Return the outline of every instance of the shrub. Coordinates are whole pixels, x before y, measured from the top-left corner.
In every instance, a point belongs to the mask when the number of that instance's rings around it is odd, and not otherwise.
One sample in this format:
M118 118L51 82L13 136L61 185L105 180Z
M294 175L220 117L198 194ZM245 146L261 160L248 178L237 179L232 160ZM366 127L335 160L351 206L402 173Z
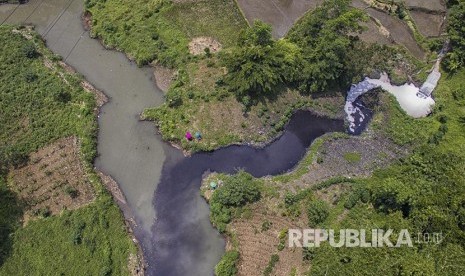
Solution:
M206 57L211 57L212 56L210 48L206 47L205 46L204 50Z
M66 91L59 91L54 94L54 99L59 102L62 103L69 103L67 102L71 101L72 96L71 96L70 92Z
M354 193L351 193L344 204L344 207L347 209L351 209L356 205L360 198L358 194Z
M22 51L25 57L32 59L38 57L39 55L38 51L36 49L35 45L32 43L27 43L23 46Z
M309 222L309 226L314 227L321 223L328 217L329 213L329 207L327 203L321 200L317 200L315 201L310 201L307 207L307 213Z
M311 247L313 248L307 247L303 247L302 258L305 261L311 261L315 256L315 248Z
M78 195L78 189L77 191L74 187L68 186L66 186L65 189L66 194L67 194L73 199L77 197Z
M267 220L266 220L262 223L261 230L263 232L264 232L270 229L270 228L272 224L273 223Z
M297 65L300 56L298 47L288 41L284 40L276 41L272 39L271 30L271 26L260 21L255 21L252 27L247 29L242 35L242 39L239 43L240 47L234 48L229 52L223 54L222 59L223 64L228 70L228 74L224 76L224 81L228 86L230 91L233 91L240 100L246 95L253 97L271 94L277 85L287 81L292 81L292 76L296 75Z
M294 193L287 192L285 196L284 201L286 207L289 207L295 204L299 201L299 198L297 194L292 194Z
M254 202L260 199L261 195L258 183L251 175L247 173L242 171L236 175L227 179L222 186L213 194L212 198L212 202L219 203L224 206L229 207L239 207L244 205L248 203Z
M183 101L179 91L175 90L171 91L173 92L168 93L166 97L166 101L169 107L173 108L182 105Z
M234 276L237 274L237 270L236 265L239 258L239 252L234 250L233 251L229 251L225 253L219 263L216 265L215 270L215 275L218 276Z
M210 216L212 223L217 227L218 231L223 232L226 230L226 226L230 221L232 217L232 209L243 206L248 203L254 202L260 199L261 195L258 183L251 175L244 172L240 172L236 175L232 176L225 180L223 185L214 192L210 201L210 207L211 211Z
M26 81L26 82L30 83L36 81L38 77L35 73L31 71L27 71L24 76Z
M51 211L50 211L49 207L45 206L47 207L43 207L35 211L35 215L40 216L38 217L46 218L50 216L51 215Z
M279 261L279 256L277 254L273 254L268 264L263 273L264 276L266 276L270 275L277 262Z

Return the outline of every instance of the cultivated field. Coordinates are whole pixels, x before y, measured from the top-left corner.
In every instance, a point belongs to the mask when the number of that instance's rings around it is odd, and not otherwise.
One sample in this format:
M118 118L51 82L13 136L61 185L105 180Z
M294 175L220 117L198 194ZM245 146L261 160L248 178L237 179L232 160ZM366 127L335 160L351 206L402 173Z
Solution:
M57 141L31 154L30 160L26 166L11 171L9 175L9 185L13 191L17 192L21 201L25 204L24 223L39 216L46 216L59 214L63 209L72 210L78 208L93 201L95 197L93 189L87 177L80 160L78 140L76 137L68 137Z
M250 218L234 221L231 225L231 231L239 244L240 260L238 266L238 275L249 276L257 275L262 275L269 262L272 255L276 253L279 257L279 261L273 270L271 275L289 275L294 268L301 274L305 273L304 262L302 256L302 248L289 248L287 244L287 235L284 239L285 241L284 248L280 251L277 249L280 242L280 233L285 232L290 228L302 228L306 227L306 220L305 216L292 220L272 212L260 203L252 208L252 214ZM265 228L264 225L270 225ZM308 270L308 264L306 269Z

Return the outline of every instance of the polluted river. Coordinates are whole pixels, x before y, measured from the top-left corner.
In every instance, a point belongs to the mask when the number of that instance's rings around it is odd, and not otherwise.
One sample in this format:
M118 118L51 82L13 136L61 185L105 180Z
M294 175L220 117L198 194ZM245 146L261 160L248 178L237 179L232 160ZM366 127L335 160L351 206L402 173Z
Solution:
M161 140L153 123L140 121L139 114L146 108L161 105L164 100L162 91L155 86L152 68L139 68L122 53L104 48L98 40L92 39L82 25L81 18L84 8L84 0L30 0L27 4L17 5L8 4L0 6L0 21L4 24L32 24L43 37L51 50L62 57L65 62L73 67L97 88L106 94L110 100L101 109L99 114L98 155L94 167L115 179L125 196L128 208L136 223L134 232L143 250L147 268L146 275L213 275L214 267L224 253L225 240L210 224L208 204L200 197L201 176L207 171L233 173L240 168L258 177L283 173L293 168L303 156L314 139L326 133L344 130L343 121L316 117L309 112L299 111L291 119L282 136L263 148L256 148L248 146L231 146L207 153L198 153L186 158L181 152Z

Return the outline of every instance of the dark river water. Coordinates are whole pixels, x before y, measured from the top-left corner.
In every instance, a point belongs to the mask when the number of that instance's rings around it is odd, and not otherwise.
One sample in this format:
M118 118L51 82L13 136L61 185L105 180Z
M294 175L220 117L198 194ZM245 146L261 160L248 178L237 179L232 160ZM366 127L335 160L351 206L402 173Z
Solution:
M214 267L224 253L224 240L210 224L208 204L200 197L199 190L202 174L207 171L232 173L241 167L255 176L274 175L291 169L302 157L313 140L327 132L343 130L343 122L313 116L308 112L299 112L293 116L283 135L265 148L259 149L247 146L232 146L209 153L201 153L185 158L180 152L162 141L152 122L139 122L138 115L146 108L160 105L164 102L163 93L154 85L151 68L139 68L121 53L105 49L97 40L90 38L88 32L83 29L80 18L83 11L83 0L31 0L25 5L0 5L0 22L7 24L34 24L37 31L47 40L47 46L108 96L111 100L101 108L99 119L98 151L99 156L95 162L97 168L115 179L126 197L128 206L137 224L135 235L143 247L149 275L212 275Z
M161 180L157 188L154 204L157 215L157 220L153 228L153 249L146 248L146 253L149 257L154 259L154 269L150 271L150 275L212 275L212 267L208 266L205 261L214 253L219 258L217 244L224 243L218 233L210 228L203 225L209 225L208 206L200 196L200 187L202 175L207 171L233 173L239 169L243 169L256 177L281 174L291 169L299 162L314 139L326 133L344 130L343 121L318 117L307 111L298 111L291 119L282 136L264 148L256 148L248 146L231 146L208 153L201 153L185 158L180 155L167 160L163 168Z

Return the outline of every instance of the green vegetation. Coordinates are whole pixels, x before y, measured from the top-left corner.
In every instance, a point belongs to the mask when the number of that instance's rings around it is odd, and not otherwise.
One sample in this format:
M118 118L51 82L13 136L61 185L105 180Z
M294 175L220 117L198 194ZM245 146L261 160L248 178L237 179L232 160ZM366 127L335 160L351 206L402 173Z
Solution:
M461 68L465 66L465 5L465 1L461 0L456 1L448 1L453 2L451 7L449 16L448 21L448 27L447 29L450 41L450 45L453 50L447 54L445 61L445 66L449 71L454 72Z
M312 200L314 201L310 201L307 207L307 214L310 228L311 227L315 227L319 225L323 222L325 221L329 214L329 207L327 203L321 200Z
M82 79L76 75L67 72L57 64L58 58L48 51L39 37L25 29L19 28L15 31L13 26L0 26L1 43L0 48L0 230L0 275L48 275L52 274L81 275L128 275L128 255L136 252L135 246L127 235L121 214L93 171L91 163L96 154L95 139L97 126L94 111L96 105L94 96L80 87ZM75 211L64 211L59 215L50 217L50 211L46 208L39 211L41 218L30 222L25 226L21 224L23 204L9 186L15 184L5 180L8 171L24 164L28 159L29 154L61 138L75 135L79 138L81 157L97 195L96 201ZM21 34L32 35L31 41L27 39ZM74 192L69 189L69 195L73 196ZM53 64L49 69L44 64Z
M286 38L278 40L272 39L270 26L256 20L252 27L244 30L238 36L237 46L226 47L219 54L205 53L179 69L177 77L166 94L166 104L156 108L151 108L144 111L143 118L155 121L164 139L174 143L189 151L210 150L233 143L253 142L257 143L269 141L282 130L292 114L298 109L310 109L322 115L337 116L343 105L343 95L335 92L347 89L351 83L359 81L362 76L369 74L376 70L382 70L388 72L396 82L407 81L407 74L413 75L424 65L414 60L405 50L373 44L369 45L361 41L355 36L360 29L359 23L365 19L363 12L350 8L346 0L341 4L336 1L328 1L321 7L305 15L294 27ZM188 142L183 138L186 131L202 131L203 137L202 141ZM315 97L313 93L306 92L315 92L319 95L326 93L333 97Z
M123 226L120 211L113 203L109 196L105 196L90 206L71 212L67 211L57 217L50 217L31 222L26 227L15 230L11 243L12 248L0 269L0 275L29 275L33 273L39 275L59 274L74 275L128 275L128 252L134 252L134 247Z
M239 259L239 252L234 250L225 253L219 263L216 265L215 270L215 275L218 276L235 276L237 272L237 270L236 266Z
M0 68L0 89L2 96L0 103L0 140L5 142L0 145L0 169L3 170L23 164L26 160L29 153L42 147L59 138L78 135L81 141L81 151L85 160L90 163L96 154L95 145L95 139L97 127L93 112L95 105L94 96L84 91L80 86L81 79L75 75L67 74L63 76L70 85L65 85L62 79L58 76L58 72L53 73L49 70L45 70L44 59L53 60L58 59L42 47L40 55L36 45L41 45L37 36L33 41L28 41L19 34L11 34L12 27L3 27L0 32L5 42L0 46L2 52Z
M20 226L20 220L19 220L22 215L21 206L16 194L12 192L7 188L4 177L0 177L0 241L0 265L3 264L9 253L10 253L13 241L10 235Z
M443 241L439 244L432 243L414 244L413 248L401 247L394 250L387 248L334 248L324 244L319 248L303 250L302 260L311 260L310 275L351 275L381 273L387 275L462 275L465 252L465 189L465 177L462 171L465 166L465 154L463 150L465 125L465 70L459 69L457 73L442 79L435 92L436 107L430 117L419 119L413 119L407 116L387 93L381 97L381 106L377 110L372 123L375 131L383 133L397 143L410 149L411 154L386 168L376 171L373 176L365 179L353 179L335 178L306 189L293 193L287 191L289 181L296 181L308 172L305 168L314 161L320 147L315 146L301 164L306 165L289 174L264 180L265 189L270 185L275 187L281 183L286 183L279 198L281 215L293 218L300 218L302 207L306 210L310 225L314 226L322 223L335 230L348 228L357 229L393 229L397 232L401 229L408 229L414 239L418 233L442 233ZM317 191L347 182L350 189L339 197L336 203L330 204L318 198ZM270 202L272 198L264 194L262 198L263 202ZM348 160L360 159L355 155L350 154Z
M218 228L220 232L224 232L226 229L226 224L230 222L232 218L232 213L234 209L256 201L260 199L261 195L259 184L260 183L249 174L244 172L239 172L238 174L226 178L222 186L217 189L213 194L210 200L211 212L210 216L213 224Z
M360 153L356 152L348 152L343 155L345 156L343 156L346 161L350 163L355 163L360 162L361 158L361 157Z
M267 276L271 275L272 271L275 266L278 261L279 263L279 256L277 254L273 254L268 264L263 273L264 276Z
M335 229L346 228L378 228L399 230L407 228L412 236L416 237L417 233L442 233L444 239L441 244L414 244L414 248L399 248L392 250L385 248L334 248L324 245L309 252L305 251L303 258L312 260L311 273L317 275L332 275L360 273L364 274L381 273L391 275L396 273L434 275L460 275L465 252L463 211L465 199L465 178L462 171L465 166L465 156L462 148L465 141L463 134L464 126L460 119L465 114L465 91L464 87L465 71L462 70L451 78L442 80L436 91L436 100L441 105L427 121L435 126L418 129L417 123L403 124L402 131L412 132L417 128L421 137L437 137L432 129L437 128L442 133L440 139L417 139L412 155L389 167L378 171L370 178L364 180L358 179L352 185L352 189L340 202L349 211L341 221L333 219L340 215L339 204L329 209L330 214L324 223ZM284 204L296 205L296 196L284 197ZM399 117L390 117L390 120L398 121ZM317 185L324 189L328 185ZM298 194L309 193L304 190ZM333 268L328 272L327 267Z
M162 0L141 0L131 1L115 0L111 1L97 0L86 0L86 8L92 15L92 35L101 38L104 44L122 50L140 65L146 64L153 61L169 67L179 67L191 60L188 49L188 44L191 39L198 36L206 36L216 38L223 46L227 47L235 44L242 28L246 27L246 23L233 1L214 0L210 1L189 1L178 3Z
M355 38L352 34L359 32L363 29L359 23L367 19L365 14L360 10L350 7L351 0L330 0L324 2L321 6L302 18L289 33L289 40L297 44L302 49L303 63L302 67L299 71L299 78L297 81L300 91L309 92L321 92L341 81L351 80L350 75L352 64L346 62L347 58L354 43Z
M259 97L276 91L276 86L285 82L292 82L298 69L298 63L301 58L299 49L294 45L285 40L273 41L271 33L271 26L260 21L255 21L252 27L248 29L243 33L238 47L234 48L229 52L226 52L223 58L223 62L228 70L228 74L224 77L224 81L230 91L233 91L243 104L247 106L252 105L252 100L256 100Z

